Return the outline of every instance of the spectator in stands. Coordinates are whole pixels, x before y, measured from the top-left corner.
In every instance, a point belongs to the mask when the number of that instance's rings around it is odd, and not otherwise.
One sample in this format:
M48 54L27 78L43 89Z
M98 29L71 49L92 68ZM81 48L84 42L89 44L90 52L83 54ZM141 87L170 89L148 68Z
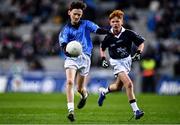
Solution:
M142 78L142 92L146 93L146 92L150 93L154 93L155 91L156 85L155 78L156 68L155 70L156 66L156 62L154 58L150 57L150 55L146 55L141 61Z

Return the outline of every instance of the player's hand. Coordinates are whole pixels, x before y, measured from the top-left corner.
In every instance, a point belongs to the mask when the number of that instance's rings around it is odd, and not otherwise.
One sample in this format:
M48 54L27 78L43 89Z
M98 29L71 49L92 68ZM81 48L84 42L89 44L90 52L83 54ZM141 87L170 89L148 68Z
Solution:
M72 57L69 53L65 51L64 54L68 57Z
M71 57L71 56L66 50L67 43L62 43L61 48L62 46L62 50L67 57Z
M109 67L109 65L105 57L102 57L101 62L102 67L105 68Z
M134 62L135 61L139 61L141 58L141 53L139 49L132 57L132 61Z

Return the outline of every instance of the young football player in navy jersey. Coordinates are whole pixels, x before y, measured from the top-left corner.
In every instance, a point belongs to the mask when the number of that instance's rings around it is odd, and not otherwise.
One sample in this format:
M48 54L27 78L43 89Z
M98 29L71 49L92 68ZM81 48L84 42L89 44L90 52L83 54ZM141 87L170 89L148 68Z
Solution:
M108 32L110 31L101 28L96 24L88 20L81 20L82 14L83 16L83 11L86 7L86 4L81 1L76 1L78 2L72 2L70 5L68 12L69 18L70 16L70 21L66 24L61 32L60 31L59 38L59 42L66 56L64 66L66 74L66 92L67 98L68 116L67 116L70 121L74 121L75 120L74 113L74 82L76 78L77 87L77 91L80 93L81 97L77 107L80 109L83 108L86 103L86 102L88 95L86 88L87 75L88 75L90 68L91 61L90 59L93 46L92 43L90 36L90 33L103 34L112 34ZM81 55L77 57L71 57L69 53L66 52L66 46L69 42L74 41L74 40L80 42L82 46L83 51Z
M125 87L129 102L132 108L134 113L135 119L140 119L144 114L144 112L138 108L133 88L133 83L128 74L130 72L131 68L132 61L136 61L141 59L140 58L141 54L144 48L144 38L143 38L135 32L131 30L126 29L122 26L123 24L123 15L124 15L123 11L119 10L114 10L109 16L109 20L111 28L110 31L115 35L106 35L104 39L101 43L100 52L102 59L102 66L106 69L109 65L106 59L105 51L107 47L108 48L110 59L109 61L111 65L114 69L114 74L116 77L116 81L115 81L106 88L99 88L100 95L99 96L98 103L101 107L106 96L106 94L113 92L118 91L124 86ZM131 53L132 43L133 43L137 46L137 50L133 57L131 57Z

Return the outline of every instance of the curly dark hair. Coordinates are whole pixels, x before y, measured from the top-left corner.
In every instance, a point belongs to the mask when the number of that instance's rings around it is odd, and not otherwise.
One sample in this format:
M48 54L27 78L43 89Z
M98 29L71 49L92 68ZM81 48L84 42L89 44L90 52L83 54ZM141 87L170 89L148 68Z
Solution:
M69 9L69 10L76 9L80 9L85 10L87 6L83 1L75 1L71 3Z

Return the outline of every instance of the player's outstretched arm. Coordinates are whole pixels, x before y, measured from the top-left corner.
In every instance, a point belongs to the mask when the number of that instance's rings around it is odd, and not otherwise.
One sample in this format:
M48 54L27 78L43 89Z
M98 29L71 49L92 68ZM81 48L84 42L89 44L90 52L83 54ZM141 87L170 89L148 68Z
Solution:
M109 30L101 28L98 28L96 32L98 34L103 35L108 34L106 35L110 34L108 35L113 35Z

